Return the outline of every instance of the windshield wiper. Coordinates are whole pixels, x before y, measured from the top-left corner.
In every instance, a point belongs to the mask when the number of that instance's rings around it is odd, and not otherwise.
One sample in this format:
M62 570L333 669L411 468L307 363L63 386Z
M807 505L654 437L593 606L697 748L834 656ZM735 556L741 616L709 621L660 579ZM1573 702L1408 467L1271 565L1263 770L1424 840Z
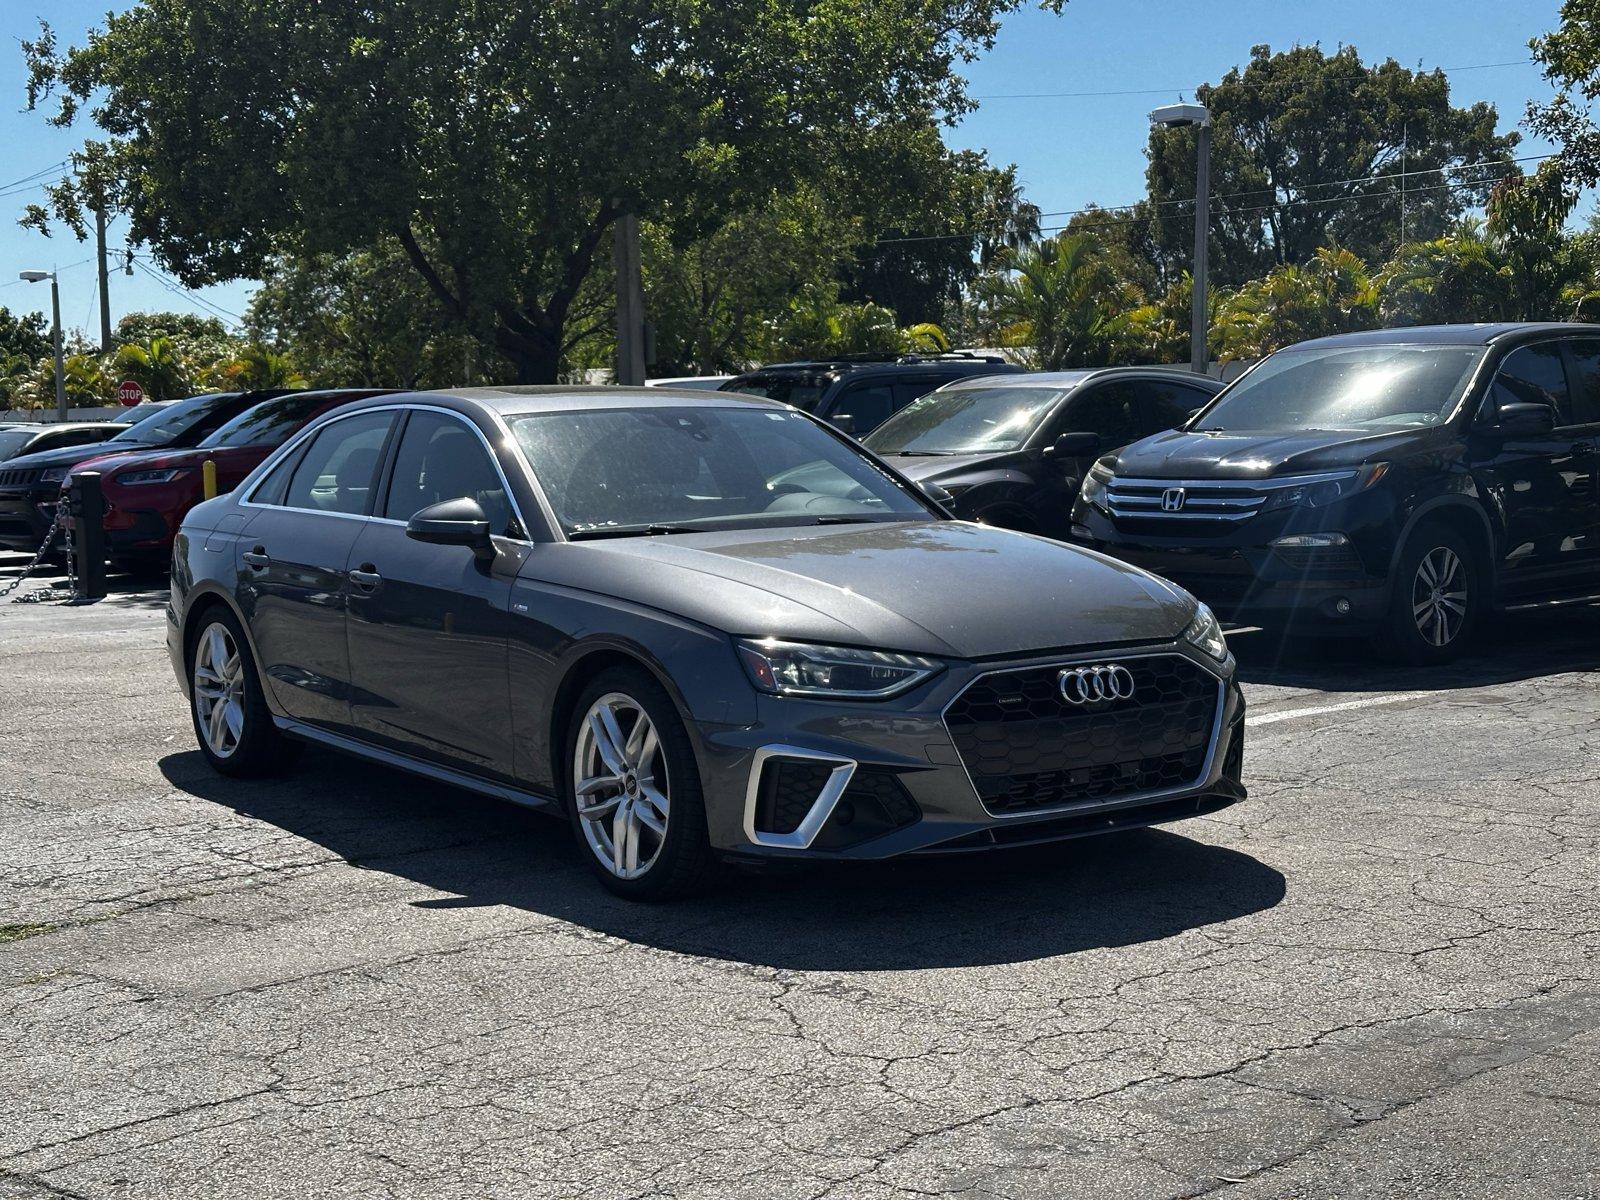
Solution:
M682 524L653 523L654 524L593 529L574 532L568 535L568 541L591 540L643 536L660 536L683 533L700 532L696 527Z
M867 523L879 523L894 520L894 517L888 517L835 514L820 516L814 519L814 525L837 525Z

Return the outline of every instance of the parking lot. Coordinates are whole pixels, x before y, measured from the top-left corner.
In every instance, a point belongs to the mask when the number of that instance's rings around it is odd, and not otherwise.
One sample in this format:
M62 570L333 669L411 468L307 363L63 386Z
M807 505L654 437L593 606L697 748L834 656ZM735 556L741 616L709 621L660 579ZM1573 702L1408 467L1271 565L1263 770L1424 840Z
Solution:
M1006 855L736 878L716 893L668 907L633 907L595 885L564 828L543 817L315 750L273 782L225 782L201 762L163 648L163 594L116 579L112 598L94 607L0 606L0 1197L863 1197L1591 1197L1600 1192L1600 724L1600 611L1585 609L1502 621L1469 662L1431 672L1372 665L1354 645L1277 646L1256 632L1235 636L1251 708L1246 803L1207 820Z

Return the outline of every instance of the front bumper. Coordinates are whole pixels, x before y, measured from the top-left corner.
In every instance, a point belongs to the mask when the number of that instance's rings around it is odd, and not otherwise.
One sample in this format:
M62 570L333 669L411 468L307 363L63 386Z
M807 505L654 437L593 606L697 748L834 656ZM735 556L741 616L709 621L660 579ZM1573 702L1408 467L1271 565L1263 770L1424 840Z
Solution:
M1272 543L1282 535L1324 531L1319 527L1301 528L1284 519L1259 518L1227 536L1163 536L1122 530L1100 510L1081 503L1074 512L1074 541L1170 580L1210 606L1222 620L1237 623L1316 627L1319 632L1358 631L1382 619L1389 606L1389 582L1385 573L1374 573L1369 562L1387 563L1388 532L1352 523L1347 545L1325 548L1280 548Z
M37 550L55 521L58 489L26 488L0 490L0 545L8 549L30 554Z
M1083 836L1204 815L1242 800L1243 700L1230 663L1218 664L1184 643L984 663L958 663L921 688L892 702L847 704L761 696L755 725L698 730L708 827L713 845L732 856L761 859L880 859L916 853L969 851ZM1163 780L1158 786L1099 786L1061 801L1063 770L1048 773L1055 782L1034 805L1025 784L1006 794L1006 808L985 800L944 715L951 704L981 677L1138 660L1181 660L1186 669L1198 668L1215 689L1215 708L1207 708L1203 762L1180 780ZM1034 743L1029 752L1060 753L1062 743ZM780 810L793 814L787 822L773 819Z

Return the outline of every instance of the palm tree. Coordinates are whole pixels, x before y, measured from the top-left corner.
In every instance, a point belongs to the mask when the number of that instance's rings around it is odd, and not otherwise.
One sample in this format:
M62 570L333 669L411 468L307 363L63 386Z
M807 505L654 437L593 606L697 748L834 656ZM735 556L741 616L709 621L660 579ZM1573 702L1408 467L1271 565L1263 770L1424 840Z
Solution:
M1004 273L981 279L978 289L989 322L997 327L1000 344L1018 349L1025 366L1046 370L1082 365L1104 365L1116 361L1124 351L1129 332L1127 314L1139 301L1130 288L1117 280L1091 235L1066 233L1006 256Z
M188 394L192 389L191 373L175 342L171 338L157 335L145 343L125 343L117 350L114 361L118 371L125 377L138 382L152 401L170 400Z
M306 387L306 379L297 369L289 355L277 352L262 343L254 343L243 348L234 359L221 365L220 371L230 386L242 390L294 389Z

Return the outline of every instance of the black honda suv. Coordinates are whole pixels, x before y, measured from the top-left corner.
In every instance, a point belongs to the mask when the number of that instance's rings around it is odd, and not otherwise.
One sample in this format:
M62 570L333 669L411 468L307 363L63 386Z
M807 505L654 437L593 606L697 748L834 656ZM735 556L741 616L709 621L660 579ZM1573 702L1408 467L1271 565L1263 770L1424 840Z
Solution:
M1074 538L1177 581L1231 619L1328 631L1382 631L1389 647L1411 662L1440 662L1457 654L1488 611L1575 602L1600 594L1600 325L1494 324L1395 329L1337 336L1294 345L1263 360L1181 428L1144 439L1097 462L1086 479L1073 513Z
M1022 369L999 358L964 352L935 355L866 355L839 359L772 364L724 382L718 390L761 396L785 403L822 418L846 434L860 438L920 396L955 380L974 376L1017 373Z

